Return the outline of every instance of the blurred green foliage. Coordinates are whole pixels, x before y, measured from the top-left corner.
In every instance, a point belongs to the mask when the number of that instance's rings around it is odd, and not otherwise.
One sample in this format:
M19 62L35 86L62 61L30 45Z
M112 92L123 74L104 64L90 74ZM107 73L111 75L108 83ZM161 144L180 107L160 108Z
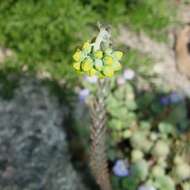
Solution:
M137 31L143 31L147 33L152 37L153 37L158 40L165 40L166 38L164 30L168 26L174 23L175 22L176 8L174 4L174 1L170 1L160 0L161 1L156 0L152 0L140 1L140 0L134 5L130 6L130 9L128 9L127 18L127 22L130 26L132 28Z
M76 47L81 38L87 36L89 29L88 24L95 22L96 16L90 7L83 7L81 3L77 1L61 0L56 1L50 0L44 0L38 1L32 0L28 1L22 0L16 1L8 0L0 2L0 30L3 31L0 35L0 41L3 46L13 49L16 53L19 62L23 64L28 64L31 69L42 67L50 72L54 77L59 76L64 76L67 72L71 73L73 71L68 66L71 60L71 53Z
M178 166L181 169L185 163L189 170L190 166L186 164L188 162L189 152L181 147L185 147L187 142L183 136L183 130L187 131L189 126L189 120L186 108L186 105L184 101L167 105L163 105L160 100L166 92L158 90L155 86L150 84L149 88L145 90L138 88L138 77L132 81L126 81L125 84L119 85L118 86L117 79L112 82L111 93L109 95L106 103L108 115L108 125L111 137L110 137L108 153L109 159L113 162L119 158L125 159L129 161L129 165L130 175L123 178L118 177L118 181L114 178L113 182L118 189L123 189L136 190L139 184L146 182L160 190L175 190L175 185L184 185L183 180L184 179L179 171ZM175 164L175 160L178 156L183 160L182 163ZM186 174L185 181L189 182L188 177L190 174ZM122 180L122 185L117 183ZM175 149L171 147L175 145ZM179 145L175 144L177 141ZM121 143L124 145L120 147Z
M8 63L16 67L25 64L28 66L30 71L43 69L47 71L51 74L53 78L74 78L76 77L70 67L72 61L71 58L72 53L81 42L92 37L92 34L96 32L95 27L94 27L98 21L104 24L110 24L114 26L125 24L136 30L144 30L149 33L157 32L159 37L159 33L158 30L162 29L169 24L171 15L168 11L169 2L154 0L122 0L118 1L110 0L72 0L74 1L66 0L27 0L2 0L0 3L0 45L12 49L15 53L14 58Z

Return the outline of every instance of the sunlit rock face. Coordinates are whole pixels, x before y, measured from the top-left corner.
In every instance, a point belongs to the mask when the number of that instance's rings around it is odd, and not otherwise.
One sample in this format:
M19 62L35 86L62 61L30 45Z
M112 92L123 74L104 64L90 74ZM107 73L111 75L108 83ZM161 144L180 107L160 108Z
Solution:
M189 78L190 78L190 25L187 25L177 34L176 39L176 47L175 45L176 55L177 67L180 72L185 75Z
M15 91L13 98L9 100L0 99L0 189L3 190L84 190L86 189L81 182L80 177L74 169L69 159L69 155L67 147L66 137L63 124L65 109L59 105L57 99L50 94L46 87L44 87L38 80L32 79L24 78L20 80L19 87Z

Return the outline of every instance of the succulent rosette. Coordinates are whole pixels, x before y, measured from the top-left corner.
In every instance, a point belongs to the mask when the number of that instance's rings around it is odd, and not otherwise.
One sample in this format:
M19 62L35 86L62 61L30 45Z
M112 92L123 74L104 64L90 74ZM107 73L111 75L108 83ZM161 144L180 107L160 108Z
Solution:
M102 29L96 39L95 42L92 42L88 41L83 44L82 48L76 50L76 51L73 55L73 59L74 61L73 66L76 71L83 73L89 76L96 76L100 78L111 77L113 76L115 72L120 70L122 66L120 62L122 58L123 54L121 51L115 51L110 47L109 42L109 33L104 29Z

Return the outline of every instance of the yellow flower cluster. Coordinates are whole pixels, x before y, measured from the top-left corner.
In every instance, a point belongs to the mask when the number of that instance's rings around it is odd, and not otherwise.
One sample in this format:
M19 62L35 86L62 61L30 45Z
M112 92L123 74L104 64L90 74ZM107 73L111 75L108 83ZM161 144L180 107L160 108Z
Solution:
M121 68L121 63L119 62L121 59L123 55L124 54L120 51L114 51L111 49L100 50L94 51L93 46L94 45L89 42L86 42L82 45L84 46L80 49L76 49L78 50L74 53L73 58L74 61L73 66L77 71L84 73L90 76L96 75L97 76L101 78L108 77L112 77L116 71L120 70Z

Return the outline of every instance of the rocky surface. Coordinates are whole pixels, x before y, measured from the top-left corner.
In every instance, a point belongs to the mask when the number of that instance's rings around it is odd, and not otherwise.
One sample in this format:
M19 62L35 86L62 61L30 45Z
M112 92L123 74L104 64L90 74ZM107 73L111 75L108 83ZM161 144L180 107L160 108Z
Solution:
M190 23L190 10L189 12L190 8L190 4L186 4L182 3L178 8L178 17L181 22L186 24L189 23Z
M69 159L68 147L67 144L66 137L63 124L65 109L60 107L56 98L51 96L46 88L38 80L25 77L20 80L19 87L15 90L14 97L9 100L0 99L0 189L3 190L86 190L85 186L80 178L80 176L74 169Z
M169 38L171 42L167 44L162 42L159 43L152 39L143 32L138 33L138 34L131 31L127 28L123 28L122 27L120 36L118 40L122 43L126 44L126 46L131 47L129 48L135 49L149 56L154 60L153 71L154 72L158 75L161 80L162 85L167 85L167 86L174 90L180 91L185 94L183 95L190 96L190 82L188 78L177 70L175 56L175 52L173 48L174 42L174 36L173 31L169 31Z
M190 22L190 4L186 4L178 0L177 19L179 22L179 24L175 24L175 26L168 27L167 31L168 39L167 43L165 42L158 42L152 39L143 32L137 33L133 32L128 28L121 28L120 33L119 42L126 44L129 48L135 49L149 56L154 60L154 64L153 68L155 73L158 74L159 79L160 79L162 84L169 87L173 90L180 91L186 96L190 97L190 79L184 74L179 72L176 66L176 58L174 49L175 43L175 37L183 28L186 24Z

